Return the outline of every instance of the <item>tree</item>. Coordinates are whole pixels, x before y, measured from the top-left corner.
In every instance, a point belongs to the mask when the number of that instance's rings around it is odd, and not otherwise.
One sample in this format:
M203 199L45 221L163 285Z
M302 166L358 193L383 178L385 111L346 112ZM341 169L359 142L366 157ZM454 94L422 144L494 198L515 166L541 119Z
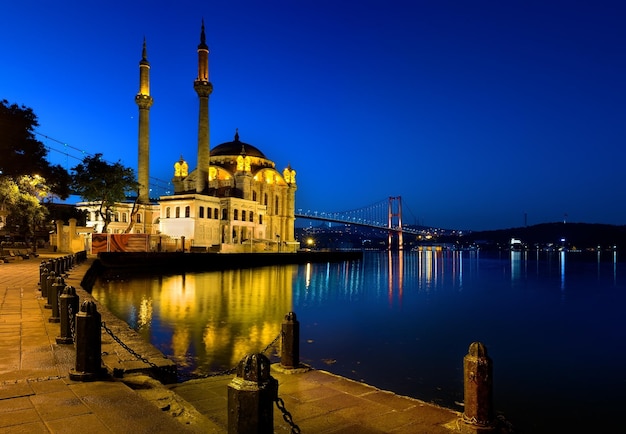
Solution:
M138 186L133 169L123 166L119 161L111 165L102 159L102 154L98 153L93 156L86 156L82 162L73 168L72 185L72 191L79 195L83 200L100 204L98 212L105 224L101 232L106 233L109 224L116 204L125 200L127 193L138 191Z
M6 224L6 229L11 233L18 234L26 241L33 239L36 231L37 227L43 224L48 214L47 209L39 202L49 193L49 188L46 186L45 179L37 177L22 176L18 178L17 182L6 176L0 178L0 206L6 209L8 213Z
M7 100L0 100L0 156L0 176L7 177L15 181L23 175L33 176L37 175L46 179L50 194L65 200L69 195L70 176L61 165L51 165L46 159L48 152L43 143L35 139L34 129L39 126L38 120L32 109L23 105L9 104Z

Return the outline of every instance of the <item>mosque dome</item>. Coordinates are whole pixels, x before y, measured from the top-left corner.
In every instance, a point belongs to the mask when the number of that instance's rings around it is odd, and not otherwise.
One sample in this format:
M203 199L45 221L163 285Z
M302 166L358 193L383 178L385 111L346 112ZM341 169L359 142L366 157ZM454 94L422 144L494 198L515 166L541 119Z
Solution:
M252 145L240 141L238 131L236 133L233 141L223 143L211 149L210 154L211 157L228 156L235 156L244 153L248 156L253 157L257 157L267 159L267 158L259 149Z

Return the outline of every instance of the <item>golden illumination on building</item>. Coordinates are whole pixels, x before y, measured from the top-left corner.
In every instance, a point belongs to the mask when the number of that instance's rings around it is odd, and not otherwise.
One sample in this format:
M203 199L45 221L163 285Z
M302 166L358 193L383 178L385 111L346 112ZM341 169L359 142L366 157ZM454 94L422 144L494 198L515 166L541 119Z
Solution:
M175 163L174 166L175 171L174 176L177 177L187 177L188 175L188 164L181 156L180 160Z
M241 171L250 172L251 170L251 160L250 156L239 155L237 158L237 171Z
M286 183L289 184L295 184L296 182L296 178L295 180L296 175L296 171L290 168L292 167L289 166L283 170L283 177Z

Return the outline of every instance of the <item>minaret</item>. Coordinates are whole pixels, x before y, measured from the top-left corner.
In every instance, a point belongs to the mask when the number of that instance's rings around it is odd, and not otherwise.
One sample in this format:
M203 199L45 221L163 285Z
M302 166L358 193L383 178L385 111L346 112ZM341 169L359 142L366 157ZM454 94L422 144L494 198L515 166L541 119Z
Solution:
M201 39L197 49L198 55L198 76L194 82L194 89L198 95L199 99L198 149L197 154L196 185L196 192L201 193L205 190L208 184L210 145L209 110L208 103L210 94L212 93L213 87L209 80L209 73L208 58L209 50L206 43L204 23L202 19L201 35Z
M138 202L145 204L149 203L149 111L153 103L153 99L150 95L150 86L149 79L150 65L147 59L147 55L146 42L144 37L142 54L142 58L139 63L140 81L138 94L135 97L135 101L139 108L138 150L138 181L139 185Z

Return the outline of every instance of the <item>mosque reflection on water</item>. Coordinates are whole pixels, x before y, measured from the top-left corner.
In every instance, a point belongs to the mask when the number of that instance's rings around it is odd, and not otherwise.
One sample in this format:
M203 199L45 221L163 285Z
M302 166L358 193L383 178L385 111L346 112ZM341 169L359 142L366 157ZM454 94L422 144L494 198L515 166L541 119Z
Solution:
M269 267L228 271L140 277L127 281L97 282L92 294L180 366L184 378L232 368L248 353L261 351L279 334L285 313L295 311L301 326L301 362L389 390L462 410L462 361L471 341L484 342L494 363L494 406L515 422L523 420L534 433L551 424L564 428L562 415L579 427L590 417L596 419L617 410L618 386L626 383L625 329L620 319L626 301L625 264L617 262L612 254L587 256L558 252L510 252L489 255L477 252L366 252L361 261ZM581 351L581 347L590 345L603 351L600 359L594 351ZM593 371L593 377L578 374Z

